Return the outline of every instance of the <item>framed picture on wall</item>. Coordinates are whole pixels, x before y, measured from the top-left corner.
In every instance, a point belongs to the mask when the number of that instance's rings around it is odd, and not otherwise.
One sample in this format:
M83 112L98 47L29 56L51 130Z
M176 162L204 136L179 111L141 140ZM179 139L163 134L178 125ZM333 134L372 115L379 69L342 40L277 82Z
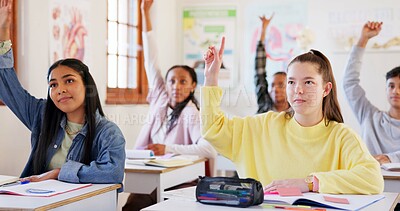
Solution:
M204 70L203 53L212 45L219 47L222 36L226 36L225 48L222 66L219 77L219 85L222 87L233 87L238 78L236 43L236 21L237 15L235 6L193 6L183 6L182 16L183 38L183 59L184 63L195 68L198 78L198 84L202 85L204 81Z

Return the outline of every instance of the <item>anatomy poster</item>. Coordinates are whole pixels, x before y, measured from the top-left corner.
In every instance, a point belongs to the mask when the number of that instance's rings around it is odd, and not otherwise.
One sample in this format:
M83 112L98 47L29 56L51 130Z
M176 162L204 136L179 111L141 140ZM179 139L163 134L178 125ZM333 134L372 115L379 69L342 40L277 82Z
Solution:
M254 4L248 7L245 16L245 24L246 28L245 33L245 55L249 55L246 59L246 69L254 71L254 64L257 42L259 41L261 32L261 23L259 16L265 15L268 19L274 14L273 18L266 32L266 37L264 41L267 57L267 72L269 76L278 71L285 71L289 61L296 55L303 51L298 43L301 32L304 32L307 27L307 1L287 0L285 1L266 1L258 4ZM251 79L253 79L253 75L251 75Z
M90 16L90 1L86 0L72 0L68 1L60 0L50 0L49 24L50 42L49 48L50 63L53 63L58 60L64 58L76 58L88 64L89 53L88 46L88 20Z

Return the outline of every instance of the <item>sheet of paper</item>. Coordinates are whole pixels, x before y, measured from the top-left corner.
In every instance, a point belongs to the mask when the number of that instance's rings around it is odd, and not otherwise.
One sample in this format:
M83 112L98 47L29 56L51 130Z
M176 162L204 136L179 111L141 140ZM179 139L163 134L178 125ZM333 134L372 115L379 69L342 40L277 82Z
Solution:
M344 204L349 204L349 203L348 199L344 198L334 197L328 196L324 196L325 201Z
M78 184L62 182L57 180L47 180L39 182L31 182L27 184L20 184L12 186L6 187L0 187L0 193L18 195L23 196L46 197L52 196L56 195L75 190L93 185L91 184Z
M277 188L277 192L278 192L280 196L301 196L303 195L300 189L298 188Z

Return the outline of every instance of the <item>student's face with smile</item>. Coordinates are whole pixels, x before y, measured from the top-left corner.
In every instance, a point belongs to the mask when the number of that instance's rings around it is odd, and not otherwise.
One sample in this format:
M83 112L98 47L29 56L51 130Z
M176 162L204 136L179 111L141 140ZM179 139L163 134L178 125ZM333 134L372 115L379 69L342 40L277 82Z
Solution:
M189 97L190 93L194 91L196 84L193 80L191 76L185 69L181 68L177 68L170 70L167 76L166 81L166 87L169 98L169 103L172 108L174 108L177 104L182 102L187 98Z
M386 92L388 101L391 106L392 107L396 109L400 109L400 77L396 76L396 77L389 78L387 81L387 85Z
M322 120L322 106L323 98L329 93L330 89L329 89L326 94L325 90L330 83L323 83L322 75L318 73L317 65L307 62L302 63L296 62L289 66L287 74L287 83L286 90L288 97L288 101L294 110L295 112L295 116L298 115L316 120L320 117Z
M85 100L85 87L81 77L78 72L69 67L60 65L53 70L50 74L48 86L49 86L49 94L52 101L54 102L55 106L65 113L67 114L68 120L78 123L83 123L80 121L83 121L85 112L84 104Z

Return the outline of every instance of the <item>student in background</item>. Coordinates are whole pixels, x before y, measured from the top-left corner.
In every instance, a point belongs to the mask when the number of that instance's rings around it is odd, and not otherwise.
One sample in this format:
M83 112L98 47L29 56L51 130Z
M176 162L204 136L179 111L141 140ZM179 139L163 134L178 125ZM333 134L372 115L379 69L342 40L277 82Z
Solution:
M53 179L74 183L122 183L124 174L125 156L125 140L120 130L116 125L105 118L101 106L96 85L87 66L78 60L72 59L59 60L50 67L48 73L48 92L47 99L38 99L32 96L23 88L18 80L13 67L13 57L10 38L11 10L12 0L0 0L0 98L31 132L31 153L28 161L21 175L25 180L38 181Z
M273 76L272 84L270 94L268 91L268 82L266 79L266 62L267 60L265 48L263 41L265 40L266 34L266 30L269 24L273 17L273 14L268 20L264 15L260 17L262 24L260 39L257 45L256 55L255 62L255 81L257 98L258 108L257 113L262 113L267 112L271 110L279 112L285 111L290 107L287 101L286 96L286 72L276 72Z
M360 85L360 75L362 64L362 58L364 54L366 45L370 39L376 36L380 33L383 22L368 22L363 25L360 38L357 43L352 49L343 79L343 85L348 101L362 128L362 137L371 153L380 164L395 162L400 162L400 66L393 69L386 73L386 95L390 106L389 111L382 111L373 105L366 97L365 91Z
M330 63L326 57L318 51L312 50L295 58L289 63L287 71L287 85L286 90L291 109L286 112L270 112L263 114L241 118L237 117L229 120L220 109L222 91L218 86L218 73L224 50L224 38L219 51L212 45L205 55L205 85L201 90L201 114L202 134L220 153L234 162L240 177L248 177L258 179L264 186L266 191L274 191L281 187L297 187L303 192L315 191L323 193L341 194L374 194L383 192L383 179L381 175L379 163L370 155L364 144L352 130L344 124L337 99L336 85Z
M164 80L158 65L156 47L150 16L150 10L154 0L143 0L141 5L143 21L143 35L144 59L146 72L149 84L149 93L147 99L150 105L148 120L141 130L135 144L135 148L146 148L154 151L155 155L163 155L167 153L198 155L202 157L211 158L215 158L217 154L216 150L206 141L201 136L198 102L194 96L194 92L197 84L197 78L194 69L184 65L176 65L170 68L167 72ZM156 190L151 195L139 194L131 194L122 210L138 210L156 203Z

